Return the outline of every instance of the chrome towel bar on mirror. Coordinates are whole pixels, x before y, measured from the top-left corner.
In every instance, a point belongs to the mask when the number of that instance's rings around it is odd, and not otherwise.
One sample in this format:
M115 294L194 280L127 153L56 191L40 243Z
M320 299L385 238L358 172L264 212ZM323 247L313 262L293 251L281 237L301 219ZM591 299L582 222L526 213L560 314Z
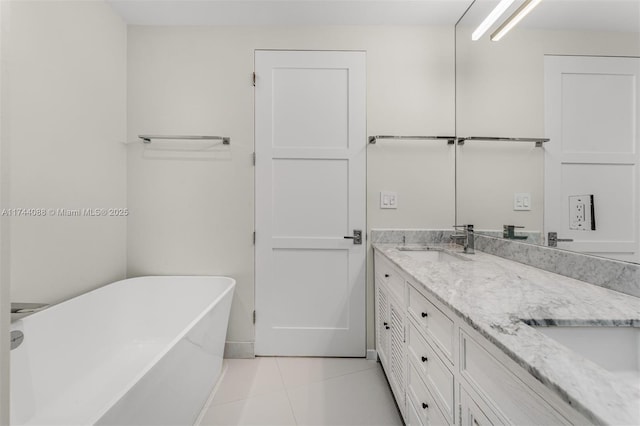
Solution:
M216 136L210 136L188 135L139 135L138 137L146 144L150 143L154 139L167 139L198 140L221 140L223 145L230 145L230 137Z
M534 142L536 147L542 147L542 144L551 141L547 138L520 138L498 137L482 137L474 136L472 137L466 137L458 138L458 145L464 145L465 141L496 141L519 142Z
M432 140L430 141L446 140L449 145L453 145L456 137L450 136L403 136L381 135L377 135L375 136L370 136L368 139L369 144L375 144L378 139L391 139L414 140Z

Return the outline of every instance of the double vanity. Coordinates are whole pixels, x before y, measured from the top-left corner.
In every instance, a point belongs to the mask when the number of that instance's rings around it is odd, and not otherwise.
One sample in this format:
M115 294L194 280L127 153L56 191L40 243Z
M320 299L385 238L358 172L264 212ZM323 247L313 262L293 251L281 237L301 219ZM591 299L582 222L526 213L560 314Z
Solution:
M461 246L439 243L405 244L374 241L375 304L376 348L399 408L407 425L494 425L503 424L536 425L572 424L640 424L640 303L638 298L476 250L475 254L464 254Z

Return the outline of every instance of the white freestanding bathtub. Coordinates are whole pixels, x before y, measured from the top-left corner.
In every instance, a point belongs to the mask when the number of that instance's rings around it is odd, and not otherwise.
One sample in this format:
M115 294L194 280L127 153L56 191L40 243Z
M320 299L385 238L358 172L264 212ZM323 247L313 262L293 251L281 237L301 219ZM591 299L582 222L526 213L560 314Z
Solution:
M225 277L160 276L128 279L108 285L12 323L11 329L24 332L24 342L11 352L11 425L190 425L194 423L212 391L221 372L224 345L235 280Z

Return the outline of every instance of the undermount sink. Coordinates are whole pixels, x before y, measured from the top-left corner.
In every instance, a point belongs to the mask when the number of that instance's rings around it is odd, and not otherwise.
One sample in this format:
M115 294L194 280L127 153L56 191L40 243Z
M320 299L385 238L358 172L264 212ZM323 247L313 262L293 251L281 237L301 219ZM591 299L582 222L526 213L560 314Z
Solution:
M416 260L431 262L453 262L468 261L468 259L455 253L436 248L428 247L409 247L401 246L396 248Z
M640 387L640 328L625 326L616 327L596 326L532 326L538 331L609 371L621 379L636 387Z

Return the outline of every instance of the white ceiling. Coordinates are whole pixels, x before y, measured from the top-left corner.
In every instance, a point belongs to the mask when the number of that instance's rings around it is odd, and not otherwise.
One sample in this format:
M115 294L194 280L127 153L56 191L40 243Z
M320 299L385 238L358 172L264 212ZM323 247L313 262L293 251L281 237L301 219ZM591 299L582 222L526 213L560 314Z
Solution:
M454 25L472 2L472 0L106 0L127 23L134 25L357 25ZM531 28L601 30L640 32L640 0L544 0L520 25ZM462 22L469 25L477 25L496 4L498 0L477 0ZM517 0L509 12L517 7L525 0Z
M472 0L107 0L113 8L127 23L137 25L453 25L464 12Z

